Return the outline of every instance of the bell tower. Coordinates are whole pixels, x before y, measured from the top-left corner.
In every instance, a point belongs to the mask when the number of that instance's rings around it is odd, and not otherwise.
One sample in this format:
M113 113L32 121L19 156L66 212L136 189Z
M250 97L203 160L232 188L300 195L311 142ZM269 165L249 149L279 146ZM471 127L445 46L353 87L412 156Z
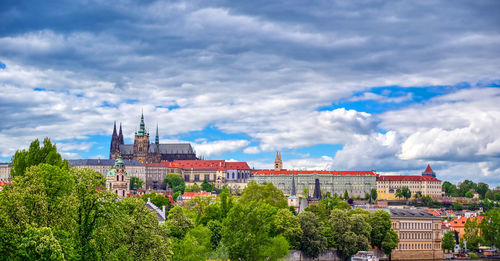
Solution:
M277 151L275 160L274 169L276 171L283 170L283 165L281 157L281 153Z
M145 126L143 113L141 113L141 120L139 130L135 132L134 147L134 159L137 160L142 163L145 163L146 161L147 156L149 148L149 133L146 131Z

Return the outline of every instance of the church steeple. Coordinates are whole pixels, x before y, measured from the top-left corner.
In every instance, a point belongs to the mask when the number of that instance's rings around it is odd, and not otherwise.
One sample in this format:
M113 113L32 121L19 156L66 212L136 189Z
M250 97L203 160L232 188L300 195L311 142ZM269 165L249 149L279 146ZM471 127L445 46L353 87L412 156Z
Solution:
M292 174L292 185L291 192L291 196L296 196L296 192L295 181L293 173Z
M110 153L109 157L110 159L114 159L116 156L116 154L119 150L120 141L119 140L119 136L117 135L116 128L116 122L115 120L114 124L112 137L110 147Z
M157 123L156 129L155 144L158 145L159 145L159 134L158 129L158 125Z

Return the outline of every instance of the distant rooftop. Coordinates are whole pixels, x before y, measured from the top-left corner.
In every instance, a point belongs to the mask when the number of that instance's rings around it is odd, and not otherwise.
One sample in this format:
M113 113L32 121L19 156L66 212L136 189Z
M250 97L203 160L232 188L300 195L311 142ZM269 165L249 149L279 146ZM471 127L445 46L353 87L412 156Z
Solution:
M73 166L96 165L107 166L114 166L115 162L115 160L109 159L70 159L72 160L68 160L69 164ZM125 164L125 166L144 166L139 161L135 160L122 160Z
M436 219L440 219L440 217L419 209L390 209L389 211L392 217L397 218L423 218Z

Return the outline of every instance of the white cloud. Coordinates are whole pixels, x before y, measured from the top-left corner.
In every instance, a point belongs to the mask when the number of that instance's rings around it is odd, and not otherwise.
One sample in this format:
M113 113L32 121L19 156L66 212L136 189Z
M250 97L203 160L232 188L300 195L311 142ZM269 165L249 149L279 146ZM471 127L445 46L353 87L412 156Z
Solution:
M193 145L196 152L198 156L208 157L207 158L219 155L224 153L237 151L249 145L249 141L245 140L219 140L221 141L205 142L198 144L194 143Z

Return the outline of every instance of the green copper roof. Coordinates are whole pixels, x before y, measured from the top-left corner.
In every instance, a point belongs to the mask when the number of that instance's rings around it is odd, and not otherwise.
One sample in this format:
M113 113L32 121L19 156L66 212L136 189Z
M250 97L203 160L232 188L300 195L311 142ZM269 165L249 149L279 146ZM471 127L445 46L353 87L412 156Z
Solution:
M149 136L149 134L146 130L145 127L144 118L143 114L141 114L141 118L140 127L138 131L136 131L136 136L142 137L143 136Z
M109 171L108 172L106 175L106 177L114 177L115 175L115 173L116 169L114 168ZM127 177L128 177L130 176L128 172L129 171L125 171Z

